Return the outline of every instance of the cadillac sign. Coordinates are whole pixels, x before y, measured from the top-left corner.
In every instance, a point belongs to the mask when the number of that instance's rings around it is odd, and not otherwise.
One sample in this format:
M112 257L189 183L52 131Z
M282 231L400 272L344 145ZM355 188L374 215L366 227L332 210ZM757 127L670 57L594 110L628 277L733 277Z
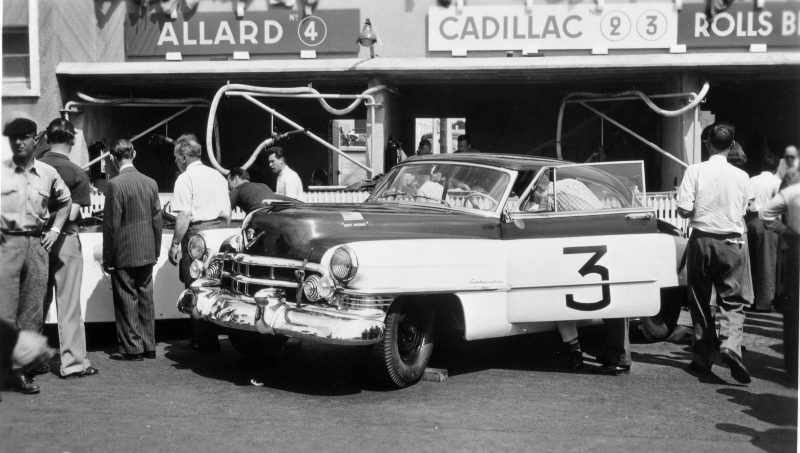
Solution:
M295 11L273 11L249 12L243 19L238 19L233 12L200 12L173 20L164 14L150 15L128 14L125 24L126 57L145 57L162 56L169 52L180 52L184 55L229 55L236 51L246 51L252 55L298 53L302 50L314 50L318 53L356 53L358 49L353 33L359 26L359 10L322 10L315 15L307 16Z
M524 6L480 6L464 7L460 14L453 8L432 7L429 11L428 34L429 38L428 51L446 51L552 49L592 49L599 46L612 49L668 48L676 42L678 17L672 1L655 3L645 3L607 4L604 10L598 11L595 4L535 4L529 12Z

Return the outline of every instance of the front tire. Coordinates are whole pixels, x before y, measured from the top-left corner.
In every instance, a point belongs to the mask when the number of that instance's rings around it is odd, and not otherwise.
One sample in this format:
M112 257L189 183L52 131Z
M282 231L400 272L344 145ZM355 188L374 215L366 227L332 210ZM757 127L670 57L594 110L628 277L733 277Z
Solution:
M432 355L434 344L433 338L435 322L435 314L429 305L419 302L401 301L392 305L385 321L386 328L383 340L372 346L369 361L374 375L382 385L397 388L402 388L413 384L421 379Z
M670 336L677 326L682 306L686 306L686 292L685 288L670 288L662 291L661 298L661 307L658 314L651 317L641 318L637 328L642 337L648 342L658 342L666 340Z

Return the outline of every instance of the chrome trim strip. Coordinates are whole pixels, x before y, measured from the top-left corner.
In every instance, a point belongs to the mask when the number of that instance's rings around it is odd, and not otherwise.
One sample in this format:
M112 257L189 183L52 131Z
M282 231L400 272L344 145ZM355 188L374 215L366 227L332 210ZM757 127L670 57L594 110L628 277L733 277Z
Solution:
M342 290L341 294L345 295L363 296L390 297L402 295L429 294L442 294L470 292L499 291L508 291L512 288L507 285L497 285L495 286L467 287L455 288L416 288L412 289L400 288L379 288L351 289Z
M320 264L309 262L304 265L303 261L280 258L250 255L248 254L238 253L233 256L233 261L239 264L264 266L269 267L277 267L295 269L305 268L326 275L329 273L328 269Z
M653 279L651 280L633 280L623 281L621 280L617 281L609 280L588 282L572 283L549 284L545 285L512 286L510 290L529 289L565 287L597 286L599 286L606 284L611 285L624 285L633 284L654 283L658 280Z
M275 286L289 288L297 288L299 285L299 283L295 281L271 280L272 279L260 279L239 275L235 275L230 277L234 282L249 284L253 284L271 286Z

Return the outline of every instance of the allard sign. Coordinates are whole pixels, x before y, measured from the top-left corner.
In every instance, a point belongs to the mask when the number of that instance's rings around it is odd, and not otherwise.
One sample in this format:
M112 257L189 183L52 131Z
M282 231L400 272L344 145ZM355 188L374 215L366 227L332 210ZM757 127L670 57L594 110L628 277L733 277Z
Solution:
M241 20L232 12L200 12L173 20L163 14L142 16L130 13L125 22L126 57L145 57L162 56L169 52L180 52L184 55L229 55L236 51L248 51L251 55L297 53L303 50L314 50L319 53L356 53L358 49L354 35L359 29L359 10L320 10L315 15L307 16L295 11L274 11L248 12Z

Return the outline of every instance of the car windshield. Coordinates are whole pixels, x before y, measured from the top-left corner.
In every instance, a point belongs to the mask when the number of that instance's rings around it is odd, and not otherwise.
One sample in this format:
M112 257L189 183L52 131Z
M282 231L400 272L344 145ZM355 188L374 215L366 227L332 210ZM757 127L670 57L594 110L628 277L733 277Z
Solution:
M489 212L496 210L506 190L510 180L509 174L501 170L475 165L454 163L418 162L396 167L379 185L368 200L373 202L426 203L449 207L460 208Z

